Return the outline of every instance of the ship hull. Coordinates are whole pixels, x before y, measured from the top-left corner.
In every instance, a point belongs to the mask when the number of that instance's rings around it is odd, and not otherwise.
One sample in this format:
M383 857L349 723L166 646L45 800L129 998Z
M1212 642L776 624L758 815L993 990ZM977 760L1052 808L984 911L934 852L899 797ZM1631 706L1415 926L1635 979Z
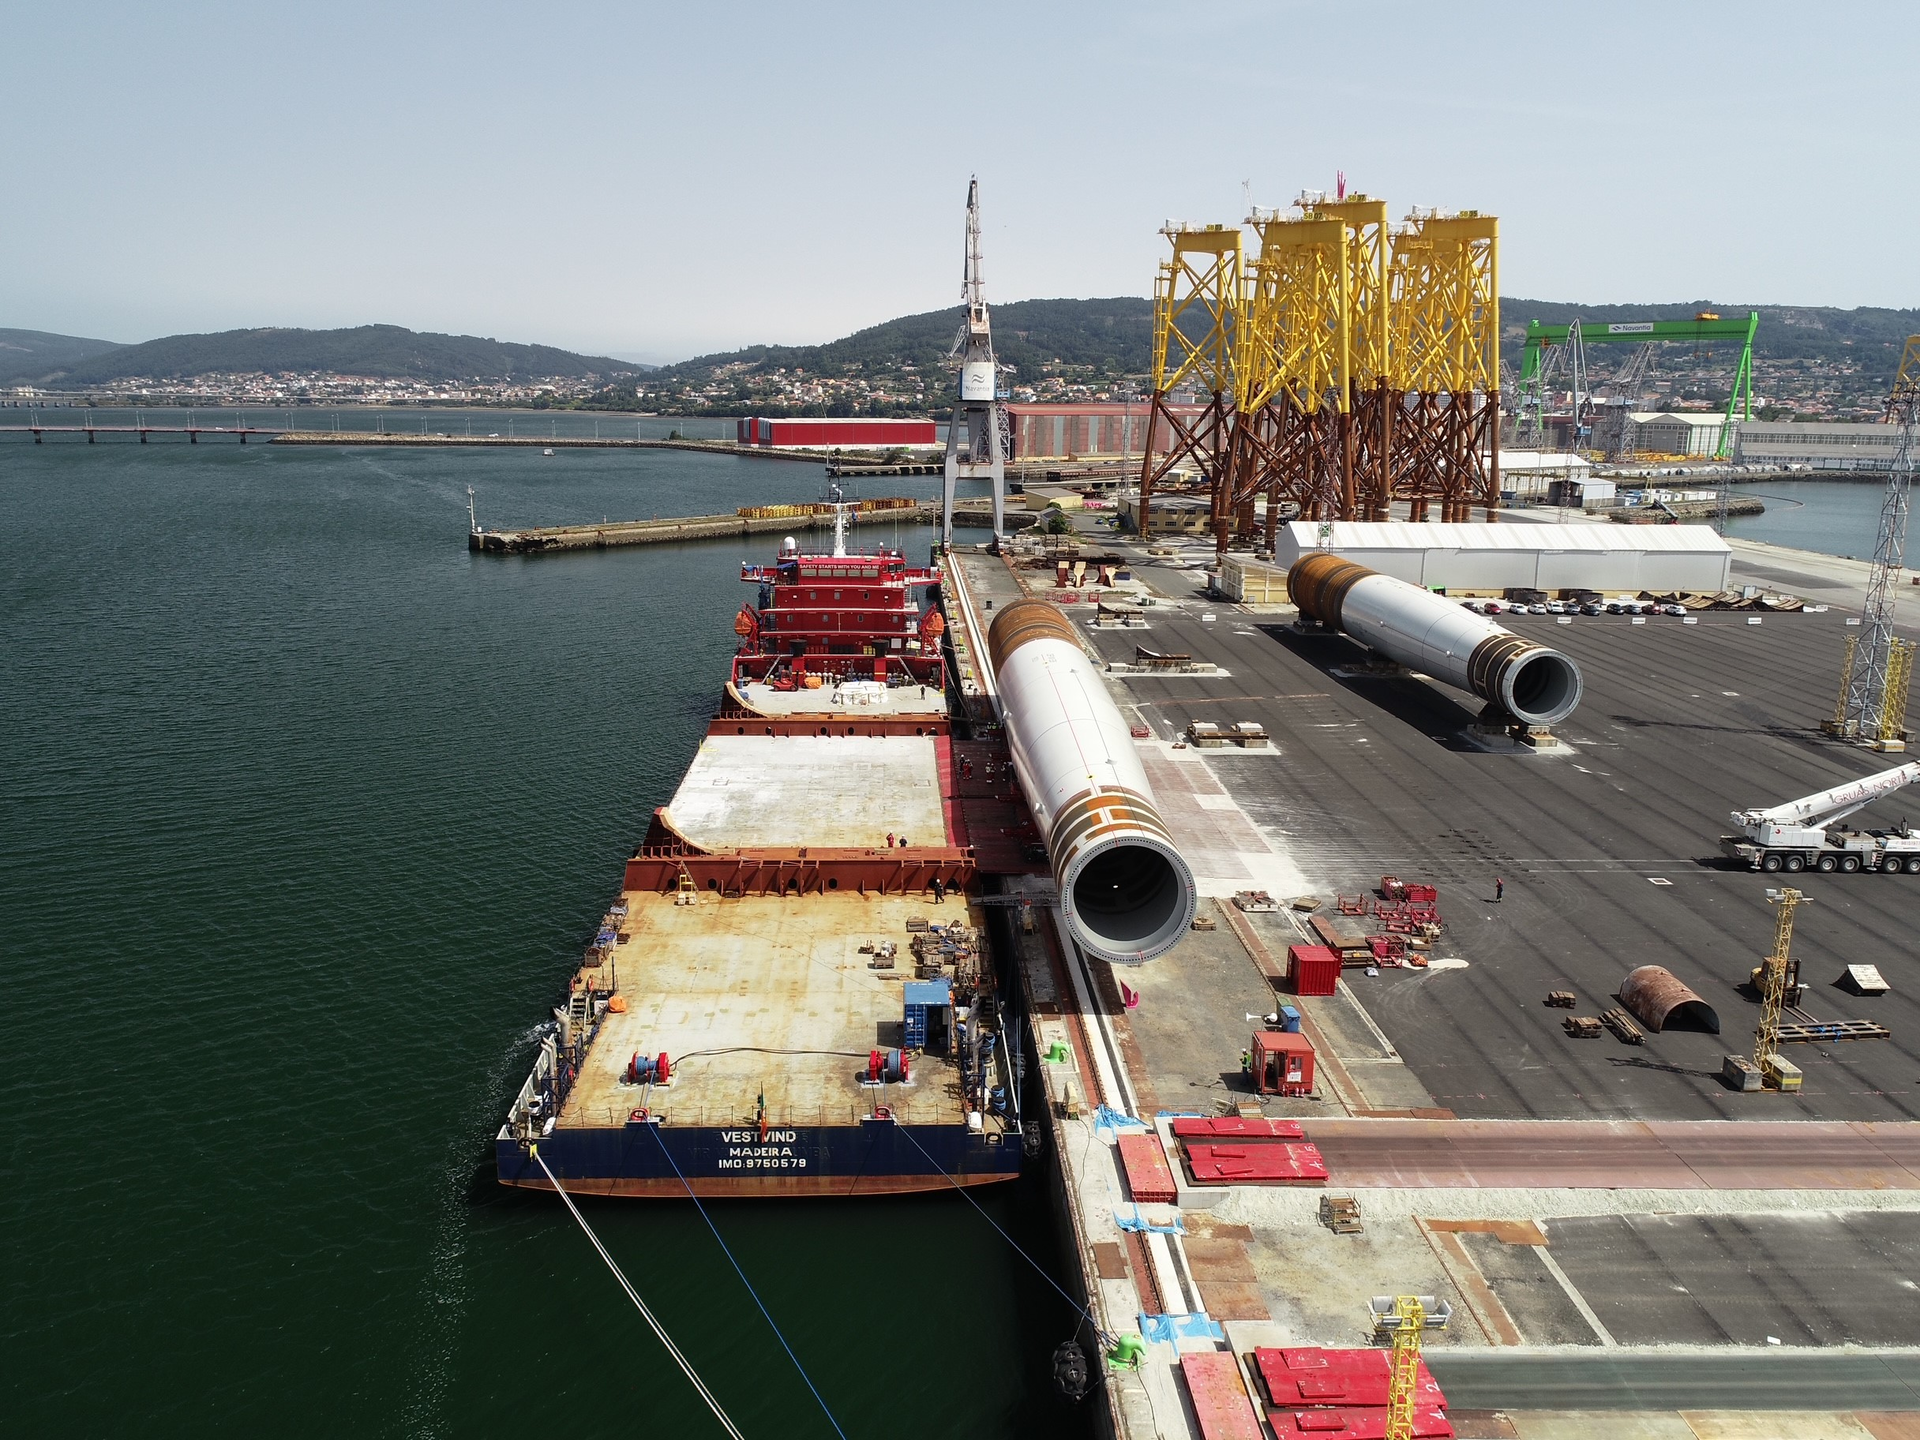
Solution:
M1005 1181L1018 1177L1022 1158L1019 1134L978 1135L960 1126L902 1126L883 1120L860 1125L770 1128L764 1141L754 1127L723 1129L647 1125L559 1129L538 1141L538 1160L519 1142L502 1133L495 1143L499 1182L527 1188L552 1189L541 1160L570 1192L631 1197L738 1196L856 1195L906 1193Z

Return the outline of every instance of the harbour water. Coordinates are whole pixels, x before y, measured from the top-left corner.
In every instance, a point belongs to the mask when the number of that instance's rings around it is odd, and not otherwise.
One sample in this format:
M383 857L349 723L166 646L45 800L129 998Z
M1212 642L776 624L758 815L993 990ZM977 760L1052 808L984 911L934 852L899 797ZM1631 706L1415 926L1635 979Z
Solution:
M1873 557L1878 534L1880 513L1886 490L1885 474L1850 480L1768 481L1735 489L1734 494L1760 499L1768 507L1763 515L1728 518L1728 536L1865 560Z
M210 1434L470 1436L550 1424L580 1435L718 1433L559 1205L492 1184L487 1144L631 845L684 771L713 702L740 596L737 540L527 560L471 556L463 544L469 482L489 524L559 523L811 498L820 475L800 465L661 451L404 452L24 439L0 443L0 503L11 541L1 584L0 966L13 1113L0 1215L9 1255L0 1284L0 1432L24 1435ZM962 1195L891 1200L709 1203L709 1212L849 1435L1075 1435L1082 1421L1051 1396L1047 1359L1072 1329L1072 1313ZM587 1202L583 1208L616 1257L748 1436L834 1433L690 1204ZM1057 1267L1043 1186L1025 1181L975 1198L1042 1265ZM923 554L929 533L897 537Z

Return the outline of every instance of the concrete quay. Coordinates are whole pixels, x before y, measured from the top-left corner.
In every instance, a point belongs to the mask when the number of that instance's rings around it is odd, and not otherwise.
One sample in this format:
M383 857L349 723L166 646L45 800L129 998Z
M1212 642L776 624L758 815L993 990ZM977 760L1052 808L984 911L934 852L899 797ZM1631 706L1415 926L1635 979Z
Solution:
M775 533L791 533L819 522L820 516L750 517L723 515L658 518L591 525L470 531L467 548L477 553L501 555L531 555ZM942 512L936 503L848 514L852 526L939 524ZM955 502L955 525L976 528L991 525L991 505L977 502ZM1004 521L1015 530L1033 522L1034 517L1024 512L1008 511Z
M1631 617L1517 617L1510 626L1576 656L1589 689L1556 754L1497 753L1471 740L1477 703L1422 677L1386 672L1345 639L1296 636L1287 607L1236 607L1206 594L1210 546L1156 545L1088 532L1085 551L1124 556L1152 594L1147 635L1094 630L1090 590L1066 606L1096 657L1119 661L1139 643L1216 662L1219 674L1109 677L1156 794L1215 923L1150 965L1118 973L1076 952L1057 916L1015 945L1039 1055L1064 1045L1069 1063L1044 1065L1058 1211L1094 1332L1142 1333L1142 1316L1185 1316L1136 1371L1108 1368L1089 1400L1114 1436L1205 1436L1181 1355L1231 1354L1248 1404L1241 1434L1274 1434L1248 1353L1257 1346L1368 1346L1367 1297L1408 1292L1445 1296L1455 1319L1425 1345L1458 1437L1909 1437L1920 1433L1920 1358L1909 1333L1920 1241L1920 992L1863 999L1833 983L1850 961L1908 977L1915 879L1809 875L1795 948L1819 1016L1881 1020L1892 1039L1792 1047L1806 1084L1799 1094L1735 1095L1717 1081L1718 1056L1747 1048L1758 1010L1744 980L1772 934L1764 878L1721 861L1715 840L1732 809L1793 796L1886 763L1821 736L1865 565L1736 541L1734 582L1794 591L1833 611L1634 623ZM1258 888L1281 900L1367 892L1385 872L1438 884L1445 925L1425 969L1348 969L1332 997L1296 997L1283 982L1287 944L1313 941L1302 912L1242 913L1232 895ZM1325 1187L1195 1184L1170 1133L1168 1114L1227 1114L1250 1105L1302 1123L1332 1172ZM1574 989L1586 1014L1610 1006L1628 969L1664 964L1716 1007L1722 1034L1669 1030L1637 1047L1565 1036L1546 992ZM1059 598L1051 572L964 550L952 556L949 617L989 703L994 681L976 630L1023 594ZM1321 1064L1312 1098L1251 1095L1238 1062L1256 1018L1280 1002L1298 1007ZM1115 1141L1127 1133L1158 1135L1175 1174L1176 1205L1135 1205ZM1268 751L1202 751L1177 745L1194 719L1260 722L1274 742ZM1358 1200L1363 1233L1337 1236L1317 1216L1326 1193ZM1897 797L1861 819L1877 826L1900 820Z
M545 450L582 449L666 449L822 464L833 458L826 450L780 450L739 444L731 441L645 438L478 435L434 432L382 432L309 430L280 432L269 442L276 445L411 448L531 448Z

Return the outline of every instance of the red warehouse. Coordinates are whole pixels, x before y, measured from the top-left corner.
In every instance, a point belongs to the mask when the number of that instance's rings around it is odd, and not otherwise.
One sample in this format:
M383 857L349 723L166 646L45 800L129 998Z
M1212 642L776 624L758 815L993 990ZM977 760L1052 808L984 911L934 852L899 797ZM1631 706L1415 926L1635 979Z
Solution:
M939 448L941 444L935 421L911 419L779 418L748 417L737 421L737 442L767 448L826 449L850 449Z

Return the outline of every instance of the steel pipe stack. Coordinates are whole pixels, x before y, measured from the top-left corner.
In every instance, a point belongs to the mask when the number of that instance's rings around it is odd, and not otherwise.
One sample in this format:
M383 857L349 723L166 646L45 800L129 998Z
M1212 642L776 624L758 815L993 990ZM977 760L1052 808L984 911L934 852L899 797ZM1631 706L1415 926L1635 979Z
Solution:
M1068 926L1083 949L1117 965L1141 965L1172 947L1190 926L1196 910L1195 879L1157 811L1128 727L1062 611L1045 601L1021 600L998 612L987 639L1016 775L1047 845Z
M1289 591L1301 614L1341 632L1395 661L1470 692L1527 726L1548 726L1565 719L1577 708L1584 685L1575 662L1560 652L1522 638L1453 601L1326 552L1303 556L1288 572Z

